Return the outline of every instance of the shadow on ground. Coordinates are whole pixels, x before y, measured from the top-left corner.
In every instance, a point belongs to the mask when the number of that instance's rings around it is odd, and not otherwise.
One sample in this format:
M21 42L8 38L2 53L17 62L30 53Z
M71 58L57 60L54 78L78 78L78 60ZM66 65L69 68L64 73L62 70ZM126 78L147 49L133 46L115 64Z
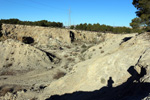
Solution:
M58 95L54 95L49 98L45 99L48 100L140 100L148 96L150 92L150 83L146 83L140 82L140 78L147 74L145 68L141 67L141 72L139 75L137 72L134 68L134 66L132 66L127 70L131 75L131 77L124 83L119 86L115 87L112 87L112 85L114 82L112 77L110 77L107 83L107 86L105 87L103 87L99 90L98 90L91 92L80 92L82 91L72 93L70 94ZM148 99L149 98L145 99L148 100Z

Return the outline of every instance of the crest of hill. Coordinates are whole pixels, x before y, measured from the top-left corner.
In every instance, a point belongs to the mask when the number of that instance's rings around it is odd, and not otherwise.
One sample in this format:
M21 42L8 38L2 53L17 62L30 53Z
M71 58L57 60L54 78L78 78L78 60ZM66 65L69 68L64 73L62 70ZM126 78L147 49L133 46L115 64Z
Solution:
M19 25L9 24L2 24L2 30L1 30L3 35L7 37L9 37L15 39L22 40L24 36L25 37L29 37L33 38L33 39L35 43L44 44L44 45L49 44L51 43L51 39L55 39L63 43L71 44L70 43L75 41L77 41L75 40L87 42L92 42L96 40L99 41L101 40L101 38L100 36L104 34L102 33L97 32L83 31L74 30L59 28L44 27L36 26Z
M15 40L9 39L3 42L0 42L0 52L3 52L1 53L0 54L0 68L8 68L16 70L22 70L35 69L39 69L45 67L50 67L50 66L52 63L46 53L27 44L21 43L22 42Z

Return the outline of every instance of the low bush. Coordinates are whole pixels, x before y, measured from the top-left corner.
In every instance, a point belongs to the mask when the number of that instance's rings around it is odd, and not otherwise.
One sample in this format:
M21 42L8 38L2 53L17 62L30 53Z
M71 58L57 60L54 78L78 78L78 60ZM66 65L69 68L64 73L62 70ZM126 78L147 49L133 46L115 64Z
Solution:
M101 53L104 53L104 51L101 51Z
M72 61L72 62L76 60L73 58L69 58L66 60L71 61Z
M58 79L66 75L66 73L64 72L57 72L54 76L53 78L56 79Z
M17 74L13 71L4 71L0 73L0 76L11 75L12 76Z
M80 47L82 48L86 48L88 47L84 44Z
M7 64L3 66L4 68L8 68L12 66L14 64L10 63L8 64ZM7 57L6 61L10 60L8 59Z
M63 27L63 23L59 22L51 22L46 20L34 21L35 22L31 21L22 21L18 19L1 19L0 22L1 25L2 23L9 24L13 24L26 25L37 26L50 27L61 27L62 28Z

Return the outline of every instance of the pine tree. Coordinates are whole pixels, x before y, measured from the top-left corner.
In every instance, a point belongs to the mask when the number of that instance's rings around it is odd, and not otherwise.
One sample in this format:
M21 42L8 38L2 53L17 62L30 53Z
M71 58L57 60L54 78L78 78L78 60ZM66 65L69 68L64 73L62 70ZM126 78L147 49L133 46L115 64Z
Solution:
M137 13L136 11L137 16L141 18L142 23L146 25L149 30L150 30L150 0L133 0L133 3L132 3L135 7L136 9L137 7Z

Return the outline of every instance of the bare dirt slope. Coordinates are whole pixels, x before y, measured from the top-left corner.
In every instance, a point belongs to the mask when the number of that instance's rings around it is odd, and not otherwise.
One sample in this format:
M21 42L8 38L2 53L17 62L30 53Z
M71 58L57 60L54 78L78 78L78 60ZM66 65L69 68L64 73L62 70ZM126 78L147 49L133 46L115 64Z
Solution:
M89 100L88 96L85 95L87 92L97 90L96 94L102 87L107 87L111 86L116 88L113 89L114 92L115 90L118 94L115 95L111 97L116 99L114 100L118 100L118 98L127 98L123 96L131 96L132 98L132 94L127 95L130 90L130 89L125 89L131 87L131 92L132 90L133 92L132 88L134 87L135 91L139 92L138 89L136 91L135 87L137 88L140 83L141 86L141 83L150 81L149 78L149 67L150 63L147 61L150 60L148 56L150 51L149 42L146 38L145 39L146 34L144 35L133 36L131 35L118 35L114 36L109 40L104 43L100 43L99 45L92 47L84 53L87 56L91 55L91 59L85 61L75 65L74 68L73 72L57 81L52 82L43 92L44 96L48 96L46 94L55 95L53 94L62 95L66 93L73 93L70 97L63 96L68 99L64 99L67 100L76 100L72 97L78 98L83 97L83 99L81 100ZM102 96L100 99L108 100L107 95L111 95L106 93L106 97ZM124 93L120 95L123 97L119 97L119 91L124 91ZM150 84L146 83L147 87L149 90L149 85ZM140 93L139 96L144 97ZM137 95L137 100L139 100L142 98L138 99L138 95ZM144 95L148 95L149 91L148 92ZM83 91L81 92L77 92L75 91ZM93 96L90 98L93 100ZM119 87L119 89L115 89L118 87ZM90 94L95 95L90 92ZM112 81L112 83L110 82L108 81ZM144 88L143 84L142 84L143 88ZM56 98L58 97L60 96L56 96ZM95 100L99 99L95 98ZM97 96L99 95L98 93Z
M49 41L52 45L46 43L45 45L40 43L34 44L26 44L20 41L12 39L8 39L0 42L0 100L45 100L43 99L51 100L80 100L78 99L87 100L139 100L148 98L150 87L149 83L150 81L149 77L150 73L150 55L150 45L149 36L147 33L139 35L137 34L110 34L101 34L99 37L100 41L87 42L80 40L76 40L68 44L57 40L58 39L51 38Z

